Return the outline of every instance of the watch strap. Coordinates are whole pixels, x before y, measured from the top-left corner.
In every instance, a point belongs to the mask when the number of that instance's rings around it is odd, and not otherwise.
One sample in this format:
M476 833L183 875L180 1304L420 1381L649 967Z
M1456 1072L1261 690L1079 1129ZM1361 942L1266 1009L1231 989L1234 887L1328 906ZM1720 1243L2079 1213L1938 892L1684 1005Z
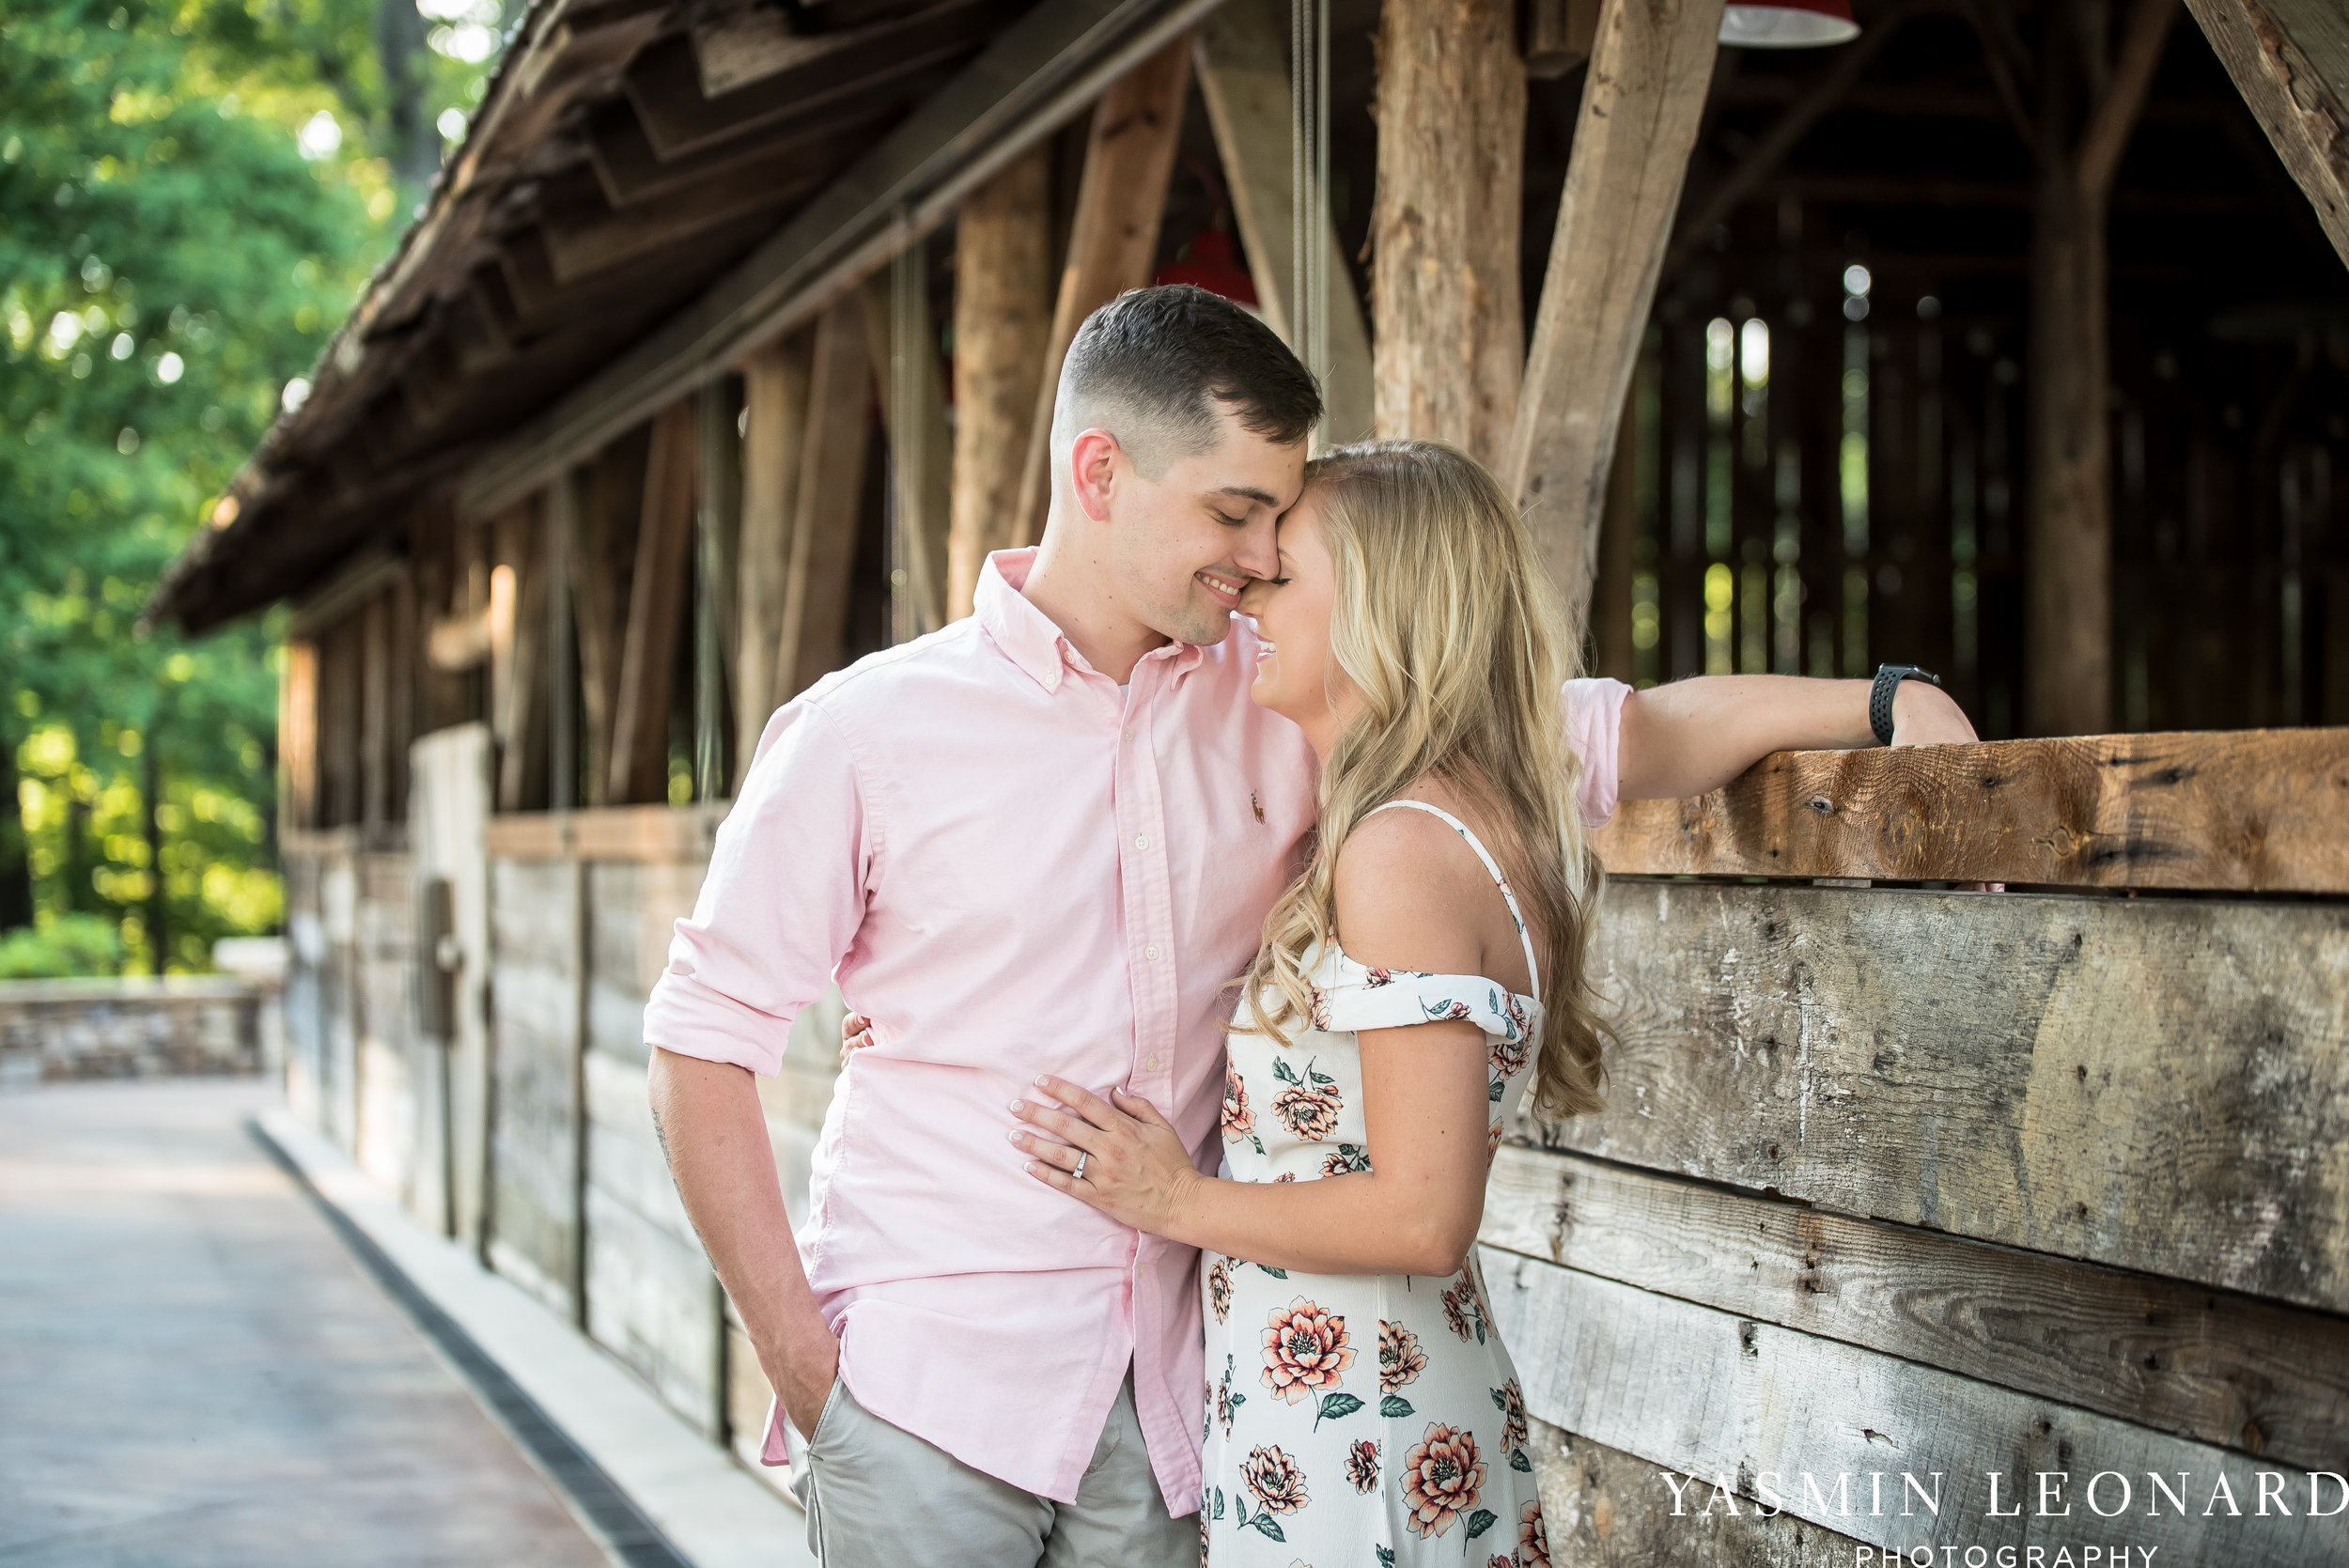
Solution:
M1903 680L1916 678L1938 687L1940 683L1937 675L1919 667L1909 665L1881 664L1875 675L1869 704L1869 717L1872 729L1879 744L1890 746L1894 736L1893 703L1899 686Z

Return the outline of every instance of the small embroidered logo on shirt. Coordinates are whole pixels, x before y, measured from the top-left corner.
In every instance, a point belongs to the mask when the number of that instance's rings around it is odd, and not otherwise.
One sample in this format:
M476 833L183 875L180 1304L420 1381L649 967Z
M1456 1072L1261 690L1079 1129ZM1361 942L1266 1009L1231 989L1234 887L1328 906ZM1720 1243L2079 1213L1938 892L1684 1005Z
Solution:
M1251 805L1256 821L1260 824L1266 823L1266 815L1257 793L1251 791Z

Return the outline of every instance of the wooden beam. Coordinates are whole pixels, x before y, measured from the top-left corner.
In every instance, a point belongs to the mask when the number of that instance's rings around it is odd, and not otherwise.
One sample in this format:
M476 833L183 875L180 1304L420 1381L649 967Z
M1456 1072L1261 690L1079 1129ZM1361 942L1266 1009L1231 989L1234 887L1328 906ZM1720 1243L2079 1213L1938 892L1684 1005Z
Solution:
M735 365L746 352L807 322L908 241L950 218L963 195L1081 112L1109 85L1214 8L1215 0L1040 0L775 233L695 300L488 454L470 473L459 497L468 514L486 515L709 377Z
M1480 1239L1487 1245L1756 1320L1810 1332L2263 1458L2321 1469L2349 1452L2349 1320L2227 1293L1826 1211L1567 1154L1504 1146L1493 1165Z
M1525 360L1519 269L1526 90L1514 5L1505 0L1383 0L1377 38L1377 186L1371 228L1377 436L1444 440L1496 468L1507 449ZM1617 0L1637 8L1666 0ZM1594 67L1590 81L1604 85L1601 68Z
M2308 1474L2037 1397L1503 1252L1484 1253L1491 1316L1513 1353L1528 1415L1698 1480L1688 1507L1697 1512L1718 1478L1750 1509L1767 1484L1790 1515L1919 1560L1962 1560L1972 1546L1987 1560L2023 1562L2023 1542L2044 1542L2049 1520L2034 1515L2039 1472L2065 1472L2049 1512L2071 1508L2070 1526L2119 1560L2150 1552L2195 1562L2240 1561L2306 1568L2339 1560L2334 1522L2310 1516ZM2291 1515L2204 1507L2221 1475L2236 1498L2256 1498L2259 1471L2280 1475L2293 1506ZM2134 1482L2134 1504L2109 1517L2090 1515L2085 1501L2091 1476L2112 1470ZM2146 1497L2148 1471L2170 1480L2185 1471L2193 1498L2179 1512ZM1936 1510L1911 1500L1904 1473L1937 1499ZM1871 1472L1884 1476L1881 1513L1872 1495ZM2099 1508L2113 1504L2118 1489L2105 1482Z
M607 804L651 802L666 800L668 774L668 720L693 538L695 444L691 401L665 410L654 423L619 670L605 785Z
M946 538L954 461L953 438L946 417L943 376L928 306L926 275L920 279L910 298L899 293L897 274L902 260L868 278L864 289L865 329L891 463L898 551L912 635L942 628L946 620Z
M1294 345L1294 203L1288 74L1284 55L1285 7L1276 15L1271 0L1229 0L1199 28L1196 51L1197 74L1241 239L1265 319L1284 341ZM1325 386L1324 440L1332 445L1367 439L1374 429L1374 377L1367 327L1331 223L1324 232L1330 362Z
M279 750L282 784L281 831L319 828L319 648L316 640L306 639L288 643L280 692Z
M746 427L743 454L743 495L739 553L739 590L736 672L737 744L734 771L737 789L777 702L776 678L801 461L806 450L813 334L801 334L752 356L744 365Z
M2308 197L2325 231L2345 261L2349 261L2349 47L2340 36L2337 9L2318 0L2186 0L2188 7L2284 164Z
M1776 753L1713 795L1678 801L1626 801L1592 840L1611 874L1864 878L2208 891L2349 893L2349 729L2116 736L1890 750Z
M2094 735L2112 728L2112 480L2109 429L2108 205L2113 179L2177 10L2177 0L2134 0L2117 61L2104 60L2103 26L2073 25L2068 11L2048 20L2049 46L2038 76L2042 103L2038 188L2031 239L2028 411L2030 422L2025 724L2041 736ZM2084 125L2073 139L2071 103L2092 90Z
M1055 304L1050 263L1053 245L1050 150L1041 145L1023 155L965 198L957 225L954 376L956 420L947 549L947 616L969 615L985 556L1014 544L1021 479Z
M1078 328L1092 312L1128 289L1145 286L1152 280L1168 183L1180 134L1191 49L1187 37L1167 44L1107 89L1095 110L1069 240L1033 416L1015 517L1017 544L1040 540L1051 499L1050 427L1062 365Z
M1500 474L1526 513L1538 548L1548 563L1571 623L1579 630L1590 595L1612 451L1712 77L1722 0L1606 0L1588 73L1518 405Z
M2349 1165L2333 1155L2349 1143L2348 1018L2338 977L2349 964L2349 905L2078 897L1656 883L1612 885L1589 959L1619 1032L1607 1110L1541 1132L1550 1146L1876 1219L2341 1312L2349 1304Z
M871 422L872 378L861 299L852 293L821 317L816 328L805 433L786 574L773 697L778 703L789 701L823 675L840 666Z

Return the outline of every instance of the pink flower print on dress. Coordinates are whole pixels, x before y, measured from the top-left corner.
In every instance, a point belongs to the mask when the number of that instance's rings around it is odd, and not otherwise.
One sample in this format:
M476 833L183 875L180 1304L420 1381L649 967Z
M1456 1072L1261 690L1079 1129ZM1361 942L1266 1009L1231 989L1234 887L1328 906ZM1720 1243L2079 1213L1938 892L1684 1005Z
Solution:
M1297 1139L1315 1142L1327 1139L1337 1130L1344 1101L1333 1077L1319 1072L1315 1062L1309 1061L1302 1076L1283 1059L1274 1058L1274 1076L1287 1086L1273 1100L1273 1112Z
M1494 1040L1488 1053L1489 1066L1496 1080L1503 1082L1514 1077L1527 1065L1530 1053L1529 1042L1521 1031L1515 1038L1499 1038Z
M1527 1503L1521 1513L1517 1558L1520 1568L1551 1568L1551 1560L1547 1541L1546 1528L1538 1499Z
M1330 1313L1300 1296L1289 1306L1272 1311L1263 1336L1265 1361L1261 1380L1279 1397L1291 1404L1312 1399L1325 1389L1334 1390L1355 1356L1343 1316Z
M1370 1439L1358 1439L1347 1450L1346 1477L1358 1494L1367 1495L1376 1490L1378 1483L1378 1455L1377 1443Z
M1402 1325L1382 1320L1380 1324L1379 1345L1380 1382L1382 1392L1391 1395L1415 1380L1427 1364L1415 1333Z
M1276 1445L1253 1448L1242 1467L1242 1481L1267 1514L1295 1514L1311 1500L1304 1476L1293 1458Z
M1234 1065L1227 1062L1226 1079L1221 1121L1223 1138L1227 1142L1256 1141L1253 1132L1254 1124L1244 1081Z
M1453 1284L1440 1298L1447 1324L1457 1338L1464 1342L1473 1338L1479 1344L1486 1342L1487 1331L1487 1317L1470 1268L1464 1267Z
M1423 1439L1403 1460L1402 1487L1411 1512L1406 1527L1423 1538L1443 1534L1455 1522L1475 1507L1486 1473L1471 1432L1440 1423L1430 1423Z
M1206 1272L1209 1303L1217 1323L1221 1324L1227 1320L1232 1301L1233 1293L1231 1270L1229 1261L1218 1254Z
M1392 970L1387 968L1371 967L1366 969L1366 988L1376 988L1392 984L1393 977Z
M1501 1440L1503 1451L1514 1451L1522 1447L1528 1438L1528 1423L1521 1385L1515 1377L1506 1380L1502 1386L1490 1390L1493 1402L1503 1417L1504 1424Z

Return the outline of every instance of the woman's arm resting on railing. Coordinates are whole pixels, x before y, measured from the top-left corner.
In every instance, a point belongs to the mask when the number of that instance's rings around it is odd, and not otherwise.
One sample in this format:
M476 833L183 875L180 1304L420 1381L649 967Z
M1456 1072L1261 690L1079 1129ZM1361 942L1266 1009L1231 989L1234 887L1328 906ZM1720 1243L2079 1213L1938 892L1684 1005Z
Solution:
M1693 677L1633 693L1623 705L1619 743L1620 796L1625 799L1675 799L1707 793L1730 782L1766 756L1780 751L1862 748L1877 744L1867 715L1873 682L1760 675ZM1962 710L1945 691L1921 680L1906 680L1897 688L1893 706L1893 746L1965 743L1979 739Z

